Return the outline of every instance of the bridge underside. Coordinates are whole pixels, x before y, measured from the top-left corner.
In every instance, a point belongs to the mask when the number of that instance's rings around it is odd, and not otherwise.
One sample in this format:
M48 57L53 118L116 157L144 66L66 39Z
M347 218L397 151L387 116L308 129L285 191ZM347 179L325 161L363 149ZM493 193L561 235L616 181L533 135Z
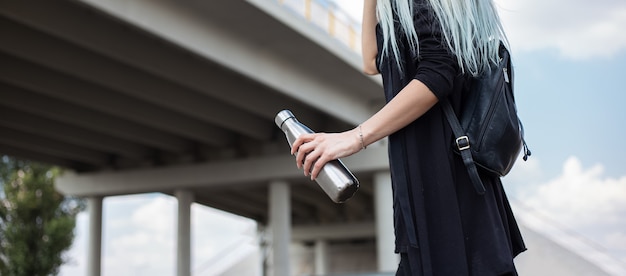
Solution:
M267 207L268 181L285 173L292 184L293 224L352 221L371 221L371 172L386 169L386 155L383 150L362 157L361 164L377 159L376 166L365 165L356 172L364 184L352 204L332 205L318 187L300 176L287 153L288 147L283 135L273 122L276 112L290 108L300 120L316 130L335 131L351 128L369 116L372 108L381 104L380 83L354 70L359 61L358 56L338 42L329 40L323 32L305 22L294 21L289 28L284 21L298 18L272 1L93 1L1 1L0 6L0 35L4 38L0 47L0 153L17 156L63 166L77 173L67 178L77 180L61 187L64 192L81 196L122 194L155 191L171 194L179 188L193 189L197 202L267 223ZM185 168L211 168L212 174L204 174L198 169L193 183L186 181ZM129 174L140 174L134 181L108 181L109 177L125 176ZM218 174L249 177L216 178ZM160 171L176 171L164 177ZM306 37L300 28L310 28ZM255 173L260 167L270 173Z

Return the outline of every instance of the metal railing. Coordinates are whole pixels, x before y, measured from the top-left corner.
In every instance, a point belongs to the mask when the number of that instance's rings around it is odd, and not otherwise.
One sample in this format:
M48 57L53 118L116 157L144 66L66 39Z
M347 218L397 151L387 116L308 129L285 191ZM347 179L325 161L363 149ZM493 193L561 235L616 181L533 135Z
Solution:
M337 6L332 0L277 0L282 6L286 7L302 16L308 21L326 31L331 36L344 44L357 53L361 53L360 40L360 31L361 27L359 23L344 11Z

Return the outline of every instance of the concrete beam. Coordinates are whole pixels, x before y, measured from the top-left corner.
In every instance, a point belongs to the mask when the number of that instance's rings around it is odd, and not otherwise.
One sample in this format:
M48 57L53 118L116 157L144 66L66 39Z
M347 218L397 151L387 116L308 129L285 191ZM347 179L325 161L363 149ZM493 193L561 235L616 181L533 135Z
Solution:
M337 39L329 39L329 34L320 29L319 27L312 24L303 18L287 8L276 4L276 0L245 0L249 3L270 15L304 36L318 44L328 51L334 54L339 58L354 68L355 70L360 72L362 69L362 61L359 55L355 52L341 44ZM376 81L381 81L379 77L373 80Z
M314 42L302 39L302 35L295 32L275 34L271 36L270 32L288 30L284 25L248 3L241 1L208 1L193 5L185 1L136 1L130 2L91 0L82 0L86 3L128 22L211 60L277 91L349 123L358 124L371 116L370 103L365 100L363 95L371 95L369 91L380 91L380 86L345 63L336 65L345 68L344 76L353 76L362 90L346 92L347 81L329 81L330 78L318 77L323 71L312 72L300 63L294 63L294 57L288 56L286 51L278 50L276 45L284 45L284 38L289 37L292 43L297 41L299 45L311 47L307 49L287 49L293 52L299 52L300 56L309 56L305 51L320 50ZM245 14L247 19L246 28L240 28L241 16L226 17L233 10L237 10L239 14ZM273 41L258 39L258 33L277 38ZM335 69L326 67L326 71ZM219 24L213 21L219 19ZM322 61L317 57L317 63ZM366 83L370 85L360 86Z
M79 196L100 195L115 195L140 193L160 191L165 192L183 188L217 188L238 184L268 182L274 179L293 179L297 181L303 179L301 171L296 169L293 157L289 155L262 157L250 159L186 165L161 168L141 169L129 171L88 173L89 174L79 174L68 172L57 180L56 184L58 190L66 194ZM348 168L357 173L364 173L388 169L388 162L387 147L373 146L355 155L342 159Z
M240 85L241 81L230 81L214 71L224 71L223 68L211 68L206 61L193 56L181 49L174 47L144 32L130 31L128 26L105 16L95 16L87 12L89 8L69 2L57 2L32 5L21 3L12 3L5 5L0 13L8 18L2 18L4 28L3 32L16 32L11 29L30 29L31 33L35 32L41 38L30 38L22 36L8 45L29 45L30 52L44 44L48 49L55 44L65 44L65 47L57 47L61 52L55 51L56 55L52 56L33 53L29 55L47 63L48 67L67 72L73 72L82 78L111 87L117 88L119 92L173 110L191 117L231 129L257 139L265 139L272 134L262 126L270 124L253 114L241 111L226 102L208 98L190 89L187 85L190 80L171 81L171 75L197 76L206 81L204 89L217 90L223 93L227 89L221 84L230 83ZM47 39L53 42L37 43L25 41L25 39ZM90 60L87 67L77 68L82 64L70 61L81 61ZM16 49L13 53L24 53L25 49ZM20 27L20 23L27 24L29 28ZM241 91L256 91L249 87ZM84 28L87 23L91 28ZM102 75L103 70L109 71ZM81 21L85 24L75 24ZM153 71L161 74L154 75Z
M18 130L13 129L0 126L0 144L6 145L18 148L24 148L39 152L72 160L88 164L100 166L107 166L110 162L110 158L107 154L89 149L69 144L63 141L45 139L35 135Z
M197 203L224 211L229 213L234 214L252 219L260 223L267 223L268 219L268 215L266 211L266 206L260 206L249 204L242 204L238 201L234 201L227 198L224 198L219 195L211 195L208 193L198 193L195 198Z
M223 129L190 117L158 107L135 98L120 94L104 85L113 85L116 81L127 84L137 81L132 79L137 76L123 67L108 70L106 64L97 62L97 58L80 55L81 49L73 49L68 45L59 45L53 41L46 40L29 43L51 49L56 55L38 54L34 53L46 53L45 49L33 49L32 54L22 53L27 57L31 55L41 55L36 61L47 66L57 66L63 63L59 60L55 61L45 57L66 60L65 65L71 60L81 61L90 60L89 64L84 64L85 68L65 68L71 74L86 74L92 78L98 78L113 72L128 79L113 78L105 84L97 85L80 79L76 79L66 73L62 73L12 57L0 54L0 79L8 83L83 107L113 116L126 118L130 121L164 131L174 135L178 135L215 146L225 146L232 142L232 135ZM19 35L21 43L26 43L27 34ZM151 95L150 90L136 88L144 94ZM16 42L13 46L23 50L28 47L20 47ZM4 43L0 48L8 48L8 43ZM144 82L153 84L157 80Z
M6 127L23 131L42 137L62 141L98 151L107 152L133 159L140 160L150 156L150 150L142 145L114 137L103 133L97 134L78 127L71 126L62 122L53 120L48 117L39 116L10 107L2 106L0 109L0 126Z
M360 223L347 223L327 225L297 226L292 230L292 242L303 242L320 240L340 240L351 239L370 238L374 238L376 234L375 226L375 222L364 222Z
M92 170L96 167L82 162L72 161L49 154L36 151L31 148L27 148L17 147L6 145L0 143L0 153L25 159L36 160L39 162L61 166L67 167L71 167L81 171L87 171Z
M86 129L139 143L144 143L150 146L176 153L186 152L192 147L188 142L173 135L160 132L148 127L96 112L52 98L39 95L32 97L33 93L27 90L15 86L0 82L0 97L2 105L11 107L29 112L36 115L49 118ZM84 118L90 118L86 121Z
M4 23L11 22L67 46L65 51L55 51L58 55L32 56L40 44L49 47L54 44L19 41L1 44L22 56L46 61L46 66L64 72L71 72L80 78L109 87L115 87L117 91L223 127L228 127L257 139L267 138L271 131L269 123L247 113L261 114L265 118L272 118L279 109L288 108L297 111L298 116L315 129L314 111L304 103L311 99L319 100L314 107L334 116L350 113L350 107L355 106L362 114L371 113L368 103L372 97L382 98L379 85L365 77L345 62L326 52L333 47L320 48L314 41L304 40L301 33L295 32L250 4L233 1L218 1L203 3L172 1L127 2L120 7L117 2L82 4L61 1L53 4L31 5L19 2L0 2L0 12ZM257 45L260 49L247 49L256 57L273 55L279 64L270 67L282 70L272 76L274 85L280 85L285 80L291 82L290 87L273 87L256 80L269 72L263 68L259 71L249 70L247 74L234 70L195 50L203 49L220 58L222 49L228 53L230 47L204 48L199 45L208 41L223 41L214 30L224 32L243 45ZM143 16L125 14L117 20L111 20L108 7L123 13L146 12L146 19L157 23L174 17L172 31L182 31L184 38L199 38L184 31L206 31L196 48L192 49L185 42L195 45L196 41L173 40L161 33L153 33L153 26L132 26L134 18ZM271 36L267 31L261 36L242 33L240 28L222 30L224 25L231 25L212 18L221 10L231 10L230 5L242 6L242 13L254 15L248 19L260 24L247 24L270 31L273 41L258 41L260 37ZM318 87L288 77L283 71L305 78ZM200 95L197 91L217 98L214 102L198 101ZM153 78L138 87L136 79L146 79L148 75ZM339 93L325 98L311 93ZM307 56L294 52L306 45ZM336 104L338 99L347 105L332 109L331 105ZM245 109L234 114L231 105ZM97 9L106 6L101 13L95 13L91 4ZM303 62L293 56L306 58L315 62ZM129 74L135 69L143 73L141 78L136 74ZM119 67L102 66L116 63L127 65ZM270 90L276 90L287 93L285 97ZM287 62L298 71L281 65ZM328 90L318 85L326 85L336 87ZM89 28L75 22L89 22ZM202 131L201 128L186 128L192 131ZM256 62L257 66L274 63ZM349 60L354 60L355 54L351 52ZM177 89L177 95L167 92ZM316 30L314 26L309 26L309 31ZM249 92L263 90L262 94ZM288 39L289 43L282 42L282 38ZM166 124L170 127L179 127L174 124ZM332 38L321 36L331 42ZM284 8L274 5L279 11ZM265 25L280 28L265 28ZM218 81L225 77L229 81ZM299 93L296 98L291 93Z

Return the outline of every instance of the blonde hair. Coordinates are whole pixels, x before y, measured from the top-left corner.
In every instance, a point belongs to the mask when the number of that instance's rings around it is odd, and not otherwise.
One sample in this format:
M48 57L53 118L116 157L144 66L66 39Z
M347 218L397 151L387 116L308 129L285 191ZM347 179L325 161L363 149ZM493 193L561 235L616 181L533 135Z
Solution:
M458 64L462 71L476 75L485 70L491 65L499 62L498 52L500 41L509 46L496 9L492 0L426 0L433 10L440 24L446 43L452 52L457 58ZM385 57L392 53L398 66L402 71L396 28L406 36L410 50L417 55L419 51L419 39L416 33L413 19L414 13L414 0L377 0L377 15L383 34L383 43L382 56Z

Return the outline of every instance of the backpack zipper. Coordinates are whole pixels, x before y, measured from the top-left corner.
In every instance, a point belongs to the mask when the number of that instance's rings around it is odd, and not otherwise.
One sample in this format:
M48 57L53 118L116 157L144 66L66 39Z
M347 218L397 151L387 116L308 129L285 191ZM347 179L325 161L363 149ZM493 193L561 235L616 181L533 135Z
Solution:
M494 115L494 112L502 96L501 93L494 93L491 98L489 108L486 116L485 123L481 127L477 141L475 151L480 151L482 147L482 141ZM509 78L507 73L507 69L505 66L503 69L504 77L504 81L509 84ZM499 82L497 86L501 90L503 90L504 83Z

